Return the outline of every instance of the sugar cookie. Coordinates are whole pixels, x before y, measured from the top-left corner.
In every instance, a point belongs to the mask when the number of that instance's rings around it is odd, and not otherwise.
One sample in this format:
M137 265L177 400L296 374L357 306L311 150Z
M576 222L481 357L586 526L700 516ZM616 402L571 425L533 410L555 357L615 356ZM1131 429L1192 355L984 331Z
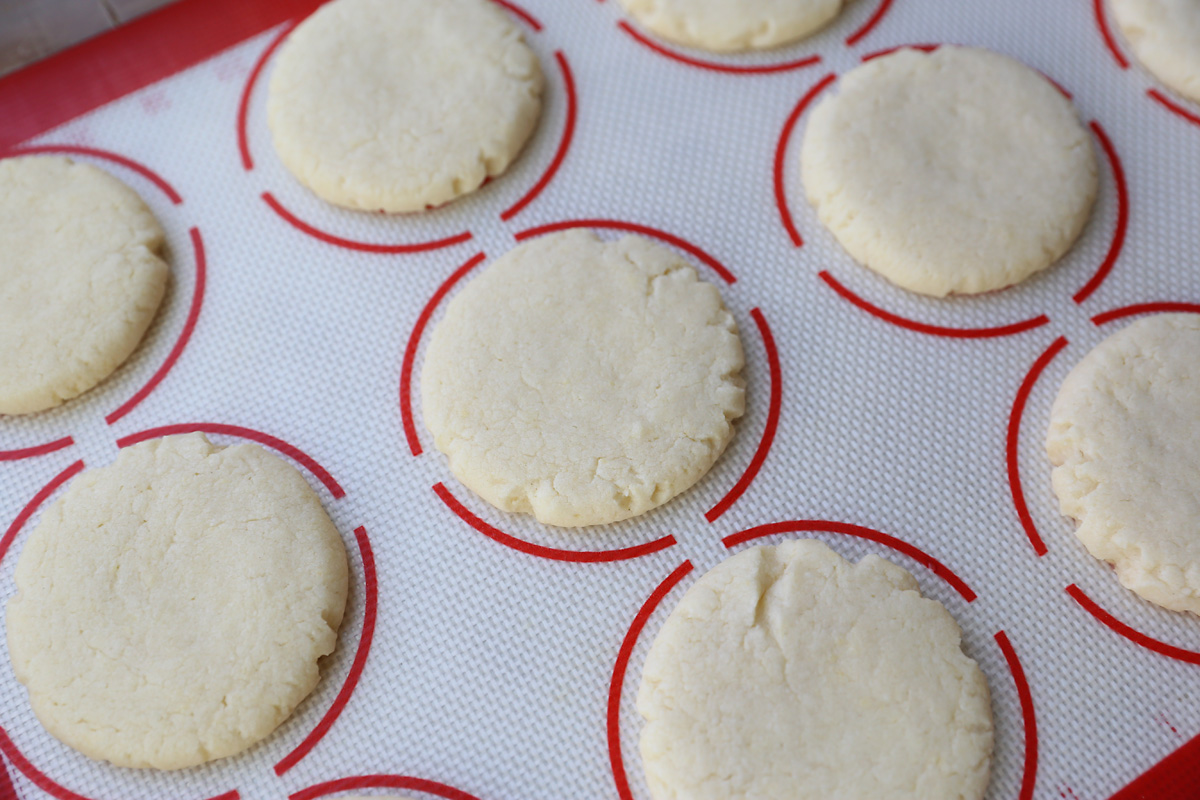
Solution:
M821 221L856 260L905 289L927 295L972 294L1008 287L1053 264L1071 247L1086 225L1097 191L1097 166L1089 135L1070 102L1037 72L1009 58L981 49L943 46L930 54L908 48L869 61L842 76L835 95L827 96L812 110L802 142L801 165L805 190Z
M589 232L576 230L541 237L518 246L490 266L453 299L431 338L421 379L424 420L457 478L497 508L534 514L539 521L560 526L595 525L629 518L656 507L693 485L711 466L734 434L732 423L744 410L743 353L736 326L714 285L699 280L691 266L672 251L635 235L605 243Z
M1147 69L1169 87L1192 101L1200 102L1200 5L1194 0L1110 0L1114 18L1137 58Z
M543 76L537 57L527 45L515 23L491 0L332 0L299 25L282 46L269 85L268 120L276 150L287 169L316 194L329 202L356 209L410 212L445 203L479 188L487 178L503 174L530 136L540 114Z
M122 766L180 769L238 753L269 735L318 684L318 659L333 651L347 596L347 561L343 541L311 489L294 467L256 445L214 446L200 433L153 440L124 449L112 465L86 472L47 511L21 551L16 571L17 594L7 605L7 640L16 676L27 687L34 712L51 734L86 755Z
M916 580L905 569L872 555L853 565L817 540L800 540L746 550L718 565L691 587L663 625L647 656L636 707L645 720L640 744L648 785L655 800L702 800L828 798L848 800L980 800L988 785L993 738L989 690L982 672L960 649L960 628L941 603L921 597Z
M684 45L717 52L730 52L768 49L794 42L815 33L835 18L841 10L844 0L620 0L628 12L641 24L662 38Z
M1200 314L1163 314L1141 319L1107 338L1076 365L1064 381L1052 409L1046 448L1054 468L1051 477L1063 514L1078 520L1077 536L1092 555L1113 565L1120 583L1148 600L1172 610L1200 613L1200 369L1196 358L1200 350Z
M151 324L164 295L170 271L161 256L165 236L158 222L137 194L114 177L90 165L55 156L27 156L0 160L0 414L27 414L54 407L89 390L110 375L132 353Z

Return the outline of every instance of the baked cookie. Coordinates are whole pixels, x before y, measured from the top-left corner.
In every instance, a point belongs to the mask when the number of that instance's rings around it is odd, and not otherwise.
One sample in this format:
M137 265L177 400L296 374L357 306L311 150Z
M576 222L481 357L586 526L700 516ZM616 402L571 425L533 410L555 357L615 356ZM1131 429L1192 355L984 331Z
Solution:
M1088 220L1097 191L1097 164L1089 135L1069 101L1039 73L1007 57L979 49L943 45L930 54L907 48L866 62L841 77L836 94L824 98L811 113L803 138L801 164L805 192L822 222L856 260L903 288L926 295L973 294L1008 287L1052 265L1073 245Z
M282 45L269 85L268 120L276 150L286 168L306 186L326 201L354 209L413 212L440 205L478 189L487 178L503 174L528 140L540 116L543 75L537 57L525 43L518 27L494 1L482 0L332 0L299 25Z
M1200 364L1200 314L1162 314L1141 319L1104 340L1069 372L1053 405L1046 449L1053 465L1052 480L1063 514L1078 521L1077 536L1092 555L1113 565L1121 584L1148 600L1169 609L1200 614Z
M200 433L148 441L123 450L112 465L83 473L45 513L23 548L15 573L18 593L7 604L7 643L17 678L27 687L34 712L50 734L86 755L121 766L180 769L238 753L269 735L318 684L318 659L333 651L347 596L347 559L342 539L304 478L289 464L255 445L215 447Z
M735 52L773 48L800 40L818 31L835 18L841 10L844 0L620 0L626 9L636 20L658 36L683 45L716 52Z
M27 156L0 160L0 414L27 414L54 407L89 390L110 375L133 352L153 320L165 292L169 270L161 256L165 234L150 210L133 190L100 169L59 156Z
M941 603L921 597L916 580L905 569L872 555L853 565L815 539L752 548L727 559L698 580L667 619L647 655L636 708L646 721L639 741L648 784L654 800L702 800L826 798L850 800L980 800L989 781L993 731L988 685L977 665L960 650L960 629Z
M1193 101L1200 102L1200 5L1194 0L1110 0L1113 15L1121 31L1139 61L1152 73L1171 89Z
M635 516L664 503L695 483L711 466L734 434L732 422L744 411L743 352L735 323L714 286L698 279L693 268L672 251L635 235L606 243L588 231L574 230L535 238L499 258L455 296L432 335L420 381L425 422L458 480L500 509L534 514L539 521L558 526L598 525Z

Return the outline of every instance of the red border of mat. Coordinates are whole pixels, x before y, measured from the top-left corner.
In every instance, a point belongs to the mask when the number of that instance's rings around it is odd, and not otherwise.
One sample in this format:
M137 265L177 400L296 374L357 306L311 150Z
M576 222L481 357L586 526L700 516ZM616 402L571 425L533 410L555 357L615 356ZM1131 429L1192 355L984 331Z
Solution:
M0 152L108 103L187 68L227 48L290 19L309 13L320 4L314 0L179 0L128 23L0 78L0 107L7 111L0 119Z

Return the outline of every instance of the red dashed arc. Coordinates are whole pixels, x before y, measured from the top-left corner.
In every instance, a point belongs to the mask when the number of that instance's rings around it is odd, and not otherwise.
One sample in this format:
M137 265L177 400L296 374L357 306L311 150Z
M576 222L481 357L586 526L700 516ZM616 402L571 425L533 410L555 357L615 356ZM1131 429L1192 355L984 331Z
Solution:
M73 437L68 436L44 444L17 449L0 451L0 462L11 461L16 461L56 452L71 446L75 443Z
M547 560L576 563L604 563L628 560L657 553L676 544L675 538L671 534L636 546L609 550L570 550L549 547L532 543L502 531L483 520L466 508L450 491L445 485L439 482L433 486L434 493L453 513L475 530L496 542L513 550Z
M386 788L420 792L449 800L480 800L476 796L442 783L410 776L377 774L343 778L326 782L297 791L289 796L289 800L316 800L316 798L357 789Z
M1040 557L1046 554L1047 550L1028 508L1021 481L1019 454L1020 432L1025 408L1029 397L1037 381L1046 368L1069 343L1065 337L1059 337L1040 355L1024 378L1015 397L1009 418L1006 440L1006 464L1010 490L1019 520L1036 555Z
M365 527L361 526L354 531L364 571L365 604L361 635L351 667L341 689L330 707L317 725L302 742L275 765L274 772L280 777L305 758L330 730L348 703L361 677L373 640L377 617L378 591L374 554Z
M723 545L728 549L762 538L782 533L832 533L859 538L880 544L913 559L944 581L969 603L977 599L976 593L956 573L941 562L917 547L896 537L861 525L825 520L791 520L762 525L727 536L722 540Z
M276 437L246 427L217 423L204 423L186 423L161 426L123 437L117 440L117 447L124 448L151 439L171 435L195 432L201 432L247 439L277 451L301 465L326 487L335 500L345 496L345 491L329 472L310 456L294 446Z
M37 787L58 800L93 800L93 798L75 792L59 784L37 769L18 749L4 729L0 727L0 752L23 774ZM236 790L232 790L208 799L210 800L239 800L241 794Z

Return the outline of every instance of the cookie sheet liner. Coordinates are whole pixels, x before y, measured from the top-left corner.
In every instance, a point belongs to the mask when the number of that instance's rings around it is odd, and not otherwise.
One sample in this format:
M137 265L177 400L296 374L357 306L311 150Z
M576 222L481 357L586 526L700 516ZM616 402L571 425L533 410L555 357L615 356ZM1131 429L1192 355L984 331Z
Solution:
M926 594L946 603L992 687L997 744L989 798L1111 798L1141 775L1182 787L1200 727L1200 619L1151 607L1120 587L1109 569L1087 555L1057 512L1042 442L1057 384L1093 345L1137 316L1170 308L1198 309L1200 108L1176 97L1129 59L1091 0L968 5L944 0L855 0L833 26L807 42L761 55L715 57L662 44L625 19L613 0L526 0L510 5L548 75L547 105L538 132L518 163L475 195L417 218L338 211L305 192L283 169L272 150L263 107L276 46L291 24L275 25L192 66L23 143L16 149L66 153L109 170L138 190L166 227L174 279L163 311L137 354L101 387L51 413L0 420L0 595L11 596L14 564L42 509L81 468L108 464L121 446L162 433L200 429L219 443L254 440L292 460L309 478L345 538L354 576L346 623L317 690L270 739L241 756L177 773L126 770L88 761L42 731L0 645L0 798L314 798L353 789L447 798L646 798L633 703L647 647L673 605L702 572L752 543L816 536L849 558L879 553L913 571ZM708 476L665 508L605 529L563 532L493 510L454 481L420 421L419 378L427 334L465 280L524 238L579 225L606 237L639 231L680 250L721 290L743 333L749 406L732 444ZM1033 65L1070 95L1093 133L1102 181L1094 216L1079 243L1058 266L1018 287L981 297L934 300L904 293L850 261L805 203L797 163L807 110L863 58L902 44L983 45Z

